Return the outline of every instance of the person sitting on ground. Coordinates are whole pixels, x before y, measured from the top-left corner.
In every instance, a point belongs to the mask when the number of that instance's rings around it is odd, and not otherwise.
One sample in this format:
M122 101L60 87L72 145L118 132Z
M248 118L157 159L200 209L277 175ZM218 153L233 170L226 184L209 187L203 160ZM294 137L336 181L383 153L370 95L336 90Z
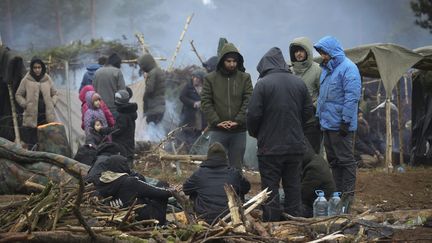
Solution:
M93 85L85 85L81 90L79 94L79 98L82 103L81 106L82 122L81 127L84 131L84 115L85 113L88 109L88 105L86 101L86 96L87 92L91 91L95 91ZM100 107L102 110L106 118L108 125L108 127L112 127L115 125L115 121L113 116L111 112L105 102L101 99L100 102Z
M192 174L183 185L183 190L185 194L190 196L194 203L194 210L196 214L210 224L214 223L218 219L224 216L228 211L228 200L223 185L228 184L232 185L237 194L242 198L250 189L250 184L240 171L233 167L229 167L225 150L222 144L216 142L210 145L207 155L207 159L201 164L199 169Z
M86 95L86 102L88 106L89 109L85 112L84 117L84 129L86 136L90 133L91 125L91 124L93 120L97 119L101 121L103 126L106 127L108 126L107 120L104 113L101 108L101 98L99 94L93 91L89 91Z
M112 155L100 164L103 169L95 185L97 191L103 198L112 197L112 202L116 202L116 206L123 208L130 207L136 199L138 204L144 204L145 206L136 210L136 220L157 219L160 225L164 225L166 222L166 213L168 198L172 196L173 188L170 188L166 182L161 181L155 186L151 185L145 181L144 176L137 176L130 170L126 157L119 155Z
M315 190L323 190L327 196L331 196L336 190L335 184L330 167L327 161L320 155L316 154L311 144L306 140L306 151L304 154L302 164L301 189L303 209L303 217L313 217L313 203L316 198Z
M105 132L102 121L98 119L94 119L91 123L91 128L90 126L89 135L88 133L85 140L85 144L90 146L91 147L96 148L101 144L104 142L110 142L111 138L108 133Z
M355 138L355 147L354 154L355 158L359 161L359 167L371 168L377 166L384 161L384 157L380 152L374 145L371 139L372 138L368 121L363 117L363 111L359 108L358 117L358 123L357 134Z

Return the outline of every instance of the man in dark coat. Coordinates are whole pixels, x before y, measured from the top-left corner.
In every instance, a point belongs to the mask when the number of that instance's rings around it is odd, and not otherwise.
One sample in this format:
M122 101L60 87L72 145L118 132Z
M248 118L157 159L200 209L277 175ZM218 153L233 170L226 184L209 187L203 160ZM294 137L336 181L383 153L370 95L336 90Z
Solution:
M184 141L186 142L187 146L191 145L201 134L207 125L201 110L200 111L201 103L201 94L204 76L207 75L205 71L199 69L192 72L192 80L185 85L180 94L179 98L183 104L181 115L181 120L180 125L182 126L186 125L182 132L182 136Z
M143 176L137 176L133 174L128 165L126 158L120 155L113 155L101 163L102 171L95 186L98 193L103 197L112 197L117 206L120 206L120 208L127 207L133 204L134 200L137 199L137 204L145 204L145 206L136 210L137 214L136 220L153 219L157 219L162 226L166 221L166 211L168 199L172 194L172 189L168 188L168 183L161 182L155 186L153 186L146 182Z
M145 90L143 99L144 105L144 114L146 118L147 123L153 122L157 125L162 120L165 110L165 76L162 70L158 66L155 61L152 55L148 54L144 54L144 55L138 58L138 63L140 67L143 72L147 73L145 81Z
M210 133L210 143L219 142L226 148L230 165L241 170L246 144L246 110L250 96L253 89L250 75L244 72L243 57L232 43L226 43L221 50L216 71L209 74L204 78L203 90L201 96L201 108L209 125Z
M303 126L308 119L313 116L312 102L306 86L302 80L290 73L284 60L281 50L274 46L261 59L257 67L260 77L256 85L249 104L247 116L247 123L249 134L258 139L258 162L261 179L262 188L268 188L272 193L264 207L263 220L268 221L278 221L282 218L279 200L274 200L279 197L278 189L281 179L285 195L285 207L284 211L294 216L301 216L301 194L300 177L302 160L305 149Z
M228 166L227 157L224 147L219 143L213 143L209 148L207 156L207 160L202 163L197 171L195 171L191 177L187 179L183 186L183 190L185 194L190 196L194 203L194 209L197 214L204 219L207 223L212 224L215 220L224 216L228 211L228 202L226 194L224 190L224 185L228 184L232 185L238 196L243 197L250 189L250 184L242 174L236 169Z

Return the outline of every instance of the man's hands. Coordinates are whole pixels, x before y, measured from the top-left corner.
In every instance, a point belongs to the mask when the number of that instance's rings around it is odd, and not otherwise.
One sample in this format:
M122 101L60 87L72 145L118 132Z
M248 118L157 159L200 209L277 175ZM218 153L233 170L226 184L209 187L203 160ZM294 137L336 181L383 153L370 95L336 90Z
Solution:
M199 101L195 101L197 102L194 102L193 106L195 109L199 109L201 105L201 102Z
M233 121L224 121L217 124L217 127L222 128L228 130L233 129L231 128L236 128L238 125L238 123Z

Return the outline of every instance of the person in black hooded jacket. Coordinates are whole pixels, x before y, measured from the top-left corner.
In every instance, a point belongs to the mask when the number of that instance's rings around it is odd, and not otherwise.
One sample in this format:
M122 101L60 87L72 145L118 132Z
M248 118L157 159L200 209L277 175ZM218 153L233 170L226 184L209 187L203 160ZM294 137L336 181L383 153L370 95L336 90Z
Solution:
M208 223L211 224L217 219L225 215L228 211L228 202L226 194L224 190L224 185L228 184L232 185L238 196L243 197L250 189L250 184L240 171L235 168L228 166L227 156L224 148L222 144L215 142L209 148L206 161L201 164L199 169L192 174L183 185L183 190L185 194L190 196L194 203L194 209L196 213Z
M303 129L305 123L313 114L312 102L306 86L302 80L290 73L284 60L281 50L274 46L261 59L257 67L260 77L255 87L249 103L247 117L247 125L249 134L258 139L258 162L262 188L268 188L272 192L267 202L263 208L263 221L279 221L281 217L280 202L274 198L279 198L278 190L281 179L285 195L284 211L294 216L301 216L301 189L300 178L302 159L305 148Z
M100 164L102 171L95 186L99 194L103 197L112 197L114 202L121 208L131 206L136 198L138 204L145 204L145 206L136 210L137 215L136 220L153 219L157 219L162 226L166 221L166 211L168 199L172 194L173 189L169 188L167 183L163 182L159 182L155 187L146 182L143 176L138 176L133 174L128 165L126 158L120 155L113 155Z
M135 151L135 121L137 118L137 103L128 103L132 93L131 89L126 90L121 90L115 93L115 102L117 109L118 116L116 120L115 126L112 128L105 128L104 133L107 133L106 129L112 132L112 141L124 147L126 152L125 157L127 157L129 163L131 167Z

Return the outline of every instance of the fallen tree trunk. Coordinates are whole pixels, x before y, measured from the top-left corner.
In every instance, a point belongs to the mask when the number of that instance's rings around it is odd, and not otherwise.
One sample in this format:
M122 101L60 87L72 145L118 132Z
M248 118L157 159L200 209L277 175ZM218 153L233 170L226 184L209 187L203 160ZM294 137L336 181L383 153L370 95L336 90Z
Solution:
M160 157L161 160L172 161L190 162L193 161L203 161L207 159L207 156L205 155L178 155L166 154L162 154Z

